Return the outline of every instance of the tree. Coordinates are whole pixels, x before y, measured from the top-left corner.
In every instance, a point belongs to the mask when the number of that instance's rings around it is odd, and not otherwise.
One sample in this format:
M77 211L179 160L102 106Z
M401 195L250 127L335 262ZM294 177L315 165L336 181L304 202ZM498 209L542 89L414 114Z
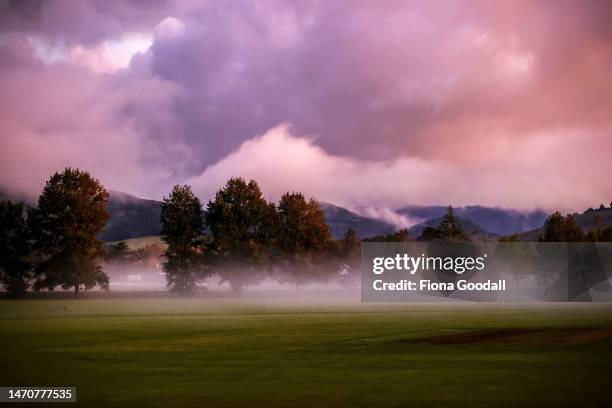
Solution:
M441 233L439 229L432 227L427 227L425 228L424 228L418 240L426 242L431 241L440 241L444 240L444 238Z
M299 283L305 283L313 274L316 270L316 257L326 248L331 236L323 211L315 200L311 199L307 202L301 193L287 193L282 196L278 206L279 229L277 245L281 249L286 265L290 271L290 275L297 288Z
M379 235L373 236L375 237L364 238L362 242L411 242L412 238L408 230L404 228L392 233Z
M469 241L468 237L464 234L463 228L458 218L454 214L453 208L449 205L447 209L447 213L442 219L437 229L443 238L448 241Z
M345 233L341 245L341 255L344 261L352 268L356 267L360 260L361 244L356 232L352 227L349 227Z
M121 241L116 243L107 244L105 248L105 260L108 262L112 262L118 264L125 264L129 262L132 254L132 250L131 252L129 246L125 241Z
M547 219L544 226L544 231L539 240L543 242L562 242L566 241L565 226L565 220L560 212L557 211L550 215Z
M243 286L257 282L261 277L261 268L269 263L269 251L274 242L278 221L275 207L263 198L260 188L254 180L247 182L241 178L231 178L224 187L216 193L214 200L209 202L205 214L206 224L210 231L212 242L211 247L222 281L228 281L234 290L240 291Z
M173 291L181 293L188 293L195 290L197 281L205 276L202 259L204 239L204 213L201 202L188 185L176 185L169 196L163 199L160 218L162 230L161 234L162 240L168 244L165 254L166 261L163 266L166 276L168 286Z
M583 239L587 242L599 242L603 232L603 222L601 216L597 213L594 218L594 228L589 229L587 233Z
M539 241L544 242L580 242L584 241L584 235L579 225L576 223L573 215L569 214L565 217L558 211L549 216L545 223L543 234L540 236Z
M108 291L109 279L98 263L103 255L102 242L96 238L102 231L109 217L106 209L108 194L99 182L87 172L78 169L66 168L63 172L54 174L47 182L38 200L38 206L30 211L28 220L34 241L34 248L41 259L35 270L37 277L34 287L38 289L45 288L52 290L58 285L65 289L74 287L75 297L78 297L81 286L88 290L96 285Z
M0 282L9 293L13 296L21 296L25 294L30 284L31 263L29 262L29 258L31 247L28 237L29 233L24 215L25 211L23 203L13 203L10 201L2 201L0 204Z
M502 237L498 239L498 242L503 243L516 243L520 242L518 235L516 233L506 237Z
M347 286L351 286L355 282L355 278L359 271L359 267L361 256L361 242L355 230L350 226L345 233L341 242L340 243L340 248L341 270L339 278L341 283Z
M598 240L601 242L612 242L612 226L609 225L601 231L600 236L599 234Z
M580 242L584 241L584 235L582 230L576 222L574 217L572 214L568 214L565 219L565 226L566 242Z

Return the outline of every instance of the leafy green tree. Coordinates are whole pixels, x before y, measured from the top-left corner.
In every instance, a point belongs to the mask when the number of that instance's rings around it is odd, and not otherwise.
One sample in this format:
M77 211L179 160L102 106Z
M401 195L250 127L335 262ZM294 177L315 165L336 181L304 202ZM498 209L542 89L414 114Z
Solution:
M331 235L322 209L314 199L307 201L301 193L287 193L282 196L278 206L279 229L277 243L286 262L286 269L290 270L289 278L295 283L297 289L298 285L313 279L320 270L316 265L317 259L330 241Z
M80 288L90 289L96 285L108 291L109 278L103 271L99 263L103 255L103 245L96 237L102 232L109 217L106 207L108 198L108 194L101 184L87 172L78 169L66 168L63 172L54 174L47 182L38 200L38 206L30 211L28 220L34 241L34 248L41 259L35 270L37 277L34 287L38 289L45 288L52 290L58 285L65 289L74 287L75 297L79 295Z
M189 185L175 185L169 197L164 197L161 209L161 224L162 230L161 234L162 240L168 244L165 254L166 260L163 267L166 274L167 282L172 291L187 293L194 291L198 280L205 277L203 259L204 229L204 213L200 199L193 193Z
M442 237L444 239L450 241L468 241L469 239L465 234L462 226L458 218L454 214L452 206L448 206L447 210L447 214L443 217L437 229Z
M216 193L215 199L209 202L205 214L206 224L210 231L215 264L223 281L229 282L234 290L240 291L243 286L255 283L262 277L262 268L269 265L269 254L276 235L278 222L276 210L273 204L269 203L265 200L257 183L253 179L247 183L243 178L231 178L223 188Z
M10 201L2 201L0 204L0 282L11 296L20 296L24 295L29 287L30 283L31 264L29 260L31 246L28 237L29 234L25 217L25 209L23 203L13 203Z

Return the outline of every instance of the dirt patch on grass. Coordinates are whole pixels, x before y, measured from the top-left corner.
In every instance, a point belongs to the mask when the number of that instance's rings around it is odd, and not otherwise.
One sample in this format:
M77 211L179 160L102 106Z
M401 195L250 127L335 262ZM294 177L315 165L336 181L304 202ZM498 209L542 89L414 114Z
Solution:
M612 328L506 328L502 329L496 329L474 330L458 333L401 340L402 343L431 344L451 345L456 344L495 343L518 344L525 344L570 345L588 343L612 339Z

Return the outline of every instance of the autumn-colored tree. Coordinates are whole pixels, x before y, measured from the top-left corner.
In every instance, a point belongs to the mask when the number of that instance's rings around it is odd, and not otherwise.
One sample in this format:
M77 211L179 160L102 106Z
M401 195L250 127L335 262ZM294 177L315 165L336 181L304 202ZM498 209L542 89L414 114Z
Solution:
M325 216L319 204L313 199L306 201L302 193L287 193L282 196L278 206L278 212L279 226L277 244L281 250L285 261L285 268L289 273L285 276L295 284L297 289L298 285L314 278L321 269L316 265L318 258L329 242L331 235L325 220Z

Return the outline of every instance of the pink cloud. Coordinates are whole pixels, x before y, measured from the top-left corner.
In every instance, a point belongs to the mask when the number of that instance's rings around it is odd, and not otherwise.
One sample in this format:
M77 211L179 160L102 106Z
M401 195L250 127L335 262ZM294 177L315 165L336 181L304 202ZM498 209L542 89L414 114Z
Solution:
M533 136L505 149L491 151L480 150L483 160L479 165L459 164L448 161L404 157L388 160L365 160L328 154L316 144L316 139L293 136L288 125L281 125L245 142L235 151L216 163L208 167L199 175L187 180L205 199L210 199L229 177L255 178L270 199L276 200L286 191L301 191L310 196L356 209L374 207L382 211L386 208L397 208L407 204L445 204L462 205L479 204L524 209L562 209L585 208L601 201L601 191L609 191L610 164L607 159L610 150L605 150L610 134L600 135L596 140L586 143L582 132L559 132ZM410 223L410 220L396 220L396 223Z

